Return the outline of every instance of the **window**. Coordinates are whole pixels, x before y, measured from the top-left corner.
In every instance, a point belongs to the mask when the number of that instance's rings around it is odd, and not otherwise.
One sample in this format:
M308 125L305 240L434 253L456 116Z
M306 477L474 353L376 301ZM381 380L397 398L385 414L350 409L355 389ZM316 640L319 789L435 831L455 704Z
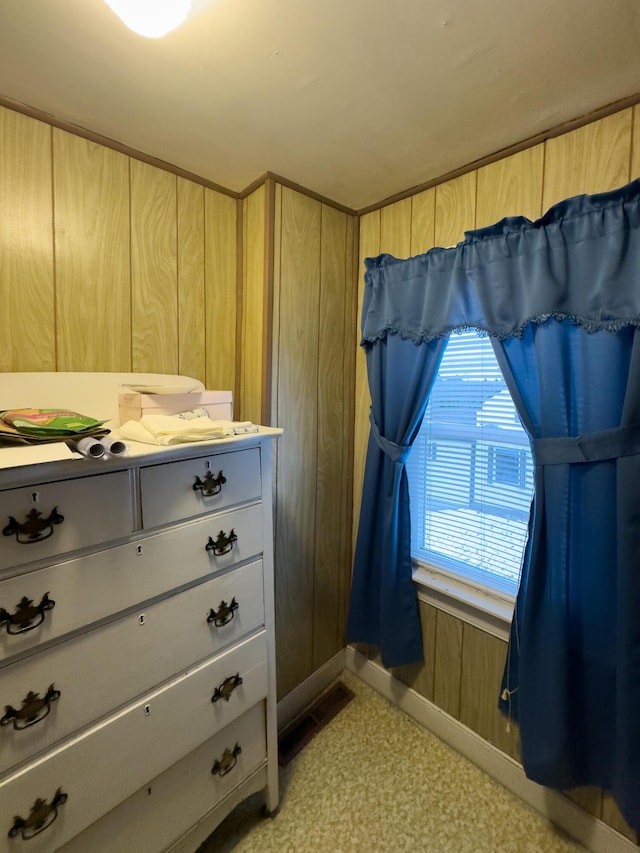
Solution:
M490 483L509 485L524 488L526 484L527 456L526 451L511 447L490 446L489 450L488 467L488 479Z
M480 336L475 330L450 336L431 395L426 414L407 465L410 487L413 557L432 567L503 595L514 596L517 590L533 489L533 470L528 438L523 429L497 363L489 338Z

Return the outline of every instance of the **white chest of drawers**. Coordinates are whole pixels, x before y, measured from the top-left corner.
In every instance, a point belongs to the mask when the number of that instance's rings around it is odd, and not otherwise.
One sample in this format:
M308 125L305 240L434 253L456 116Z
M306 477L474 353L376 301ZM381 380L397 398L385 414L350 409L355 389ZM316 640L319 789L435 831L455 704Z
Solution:
M137 454L126 459L54 462L0 471L0 853L52 853L193 851L237 803L254 791L264 791L266 811L274 811L278 803L273 594L271 441L280 431L263 429L260 434Z

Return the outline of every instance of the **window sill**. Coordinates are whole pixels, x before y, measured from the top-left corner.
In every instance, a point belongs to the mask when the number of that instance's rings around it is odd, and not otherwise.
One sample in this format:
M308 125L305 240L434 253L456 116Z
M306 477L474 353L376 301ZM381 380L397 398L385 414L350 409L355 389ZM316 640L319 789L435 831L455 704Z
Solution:
M413 578L418 588L419 599L500 639L508 641L515 599L463 580L454 575L420 561L413 559Z

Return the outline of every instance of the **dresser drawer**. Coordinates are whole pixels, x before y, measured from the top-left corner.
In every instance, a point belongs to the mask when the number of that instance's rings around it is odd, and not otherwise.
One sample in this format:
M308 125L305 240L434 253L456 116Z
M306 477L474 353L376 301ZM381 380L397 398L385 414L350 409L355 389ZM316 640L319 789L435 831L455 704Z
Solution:
M0 538L0 570L44 559L129 536L132 530L131 495L128 472L115 472L89 477L43 484L0 492L0 525L3 534Z
M203 515L244 502L261 498L260 452L258 447L245 450L214 454L210 456L142 468L140 474L143 526L148 529L178 521Z
M183 525L170 531L154 534L123 545L10 578L0 583L0 608L14 616L23 597L39 606L46 594L56 604L50 609L44 609L33 617L34 629L12 634L16 627L0 624L0 662L13 656L155 597L259 555L262 550L262 518L260 505L254 505ZM215 541L220 531L228 535L232 529L237 537L228 552L219 556L207 548L210 536Z
M20 835L23 828L16 828L14 815L27 822L36 799L41 799L50 805L59 801L58 817L39 834L29 841L29 851L49 853L65 843L189 753L210 739L215 730L212 724L210 688L215 678L215 663L208 662L143 699L58 749L0 782L0 797L4 827L0 827L0 853L11 853L22 849L21 842L9 837L8 833L13 830ZM265 748L264 723L264 703L260 701L254 710L248 739L260 738L263 756ZM228 781L234 769L234 757L214 754L206 755L210 774L216 761L221 762L215 774ZM232 733L224 747L233 751L237 742ZM234 756L239 761L242 752Z
M61 849L61 853L121 853L128 850L137 853L155 853L164 850L210 811L245 779L264 766L266 760L264 710L260 703L215 736L150 782ZM242 750L234 767L223 776L211 772L214 763L228 750L233 750L238 743ZM262 777L255 780L255 790L259 790L267 782L263 770Z
M186 591L82 636L53 647L14 665L0 669L0 690L4 711L0 710L0 775L166 681L195 663L215 654L230 643L260 628L264 621L261 564L257 561L230 574ZM221 654L211 673L212 680L208 689L210 701L210 719L215 730L267 694L266 640L263 632ZM229 624L219 627L207 621L209 605L216 607L225 598L229 601L235 598L239 605ZM216 688L229 697L218 697ZM235 675L240 675L242 683L236 684ZM37 694L37 698L27 699L30 693Z

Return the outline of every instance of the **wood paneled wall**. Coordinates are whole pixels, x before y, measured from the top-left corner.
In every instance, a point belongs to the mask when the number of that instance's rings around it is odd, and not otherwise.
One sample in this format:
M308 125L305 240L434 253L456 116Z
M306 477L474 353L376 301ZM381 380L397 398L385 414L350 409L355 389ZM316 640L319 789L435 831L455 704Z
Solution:
M3 339L0 367L2 371L127 371L181 373L200 379L210 388L236 390L237 240L238 200L9 109L0 106L0 291L3 307L0 323Z
M0 349L0 368L4 371L46 371L54 368L56 361L55 304L53 247L53 210L51 128L15 112L0 108L0 251L0 329L3 345Z
M347 592L351 561L351 507L353 387L354 356L352 344L355 309L354 239L356 234L355 218L304 194L270 179L243 200L243 269L241 361L242 417L284 428L274 453L276 620L278 696L283 697L343 648Z
M124 371L180 373L200 379L209 388L234 390L235 417L282 426L286 432L275 454L276 481L280 483L276 507L277 591L280 696L288 692L343 647L347 589L350 574L353 419L356 217L269 179L242 201L107 147L0 106L0 280L2 349L0 371Z
M463 239L464 230L489 225L508 215L524 215L535 220L551 205L572 195L608 191L640 176L640 107L630 108L408 198L360 217L360 247L359 306L362 302L362 259L385 252L401 257L422 253L435 245L449 246ZM507 649L506 643L426 603L420 601L425 663L396 669L394 675L513 758L520 758L517 727L508 733L505 720L497 709L497 697ZM354 466L354 535L357 526L368 424L369 399L363 353L357 352ZM612 799L596 789L581 789L569 794L577 803L638 843L638 836L626 825Z
M355 318L354 236L356 218L289 188L276 183L274 201L274 234L271 423L284 429L283 438L278 442L276 472L276 624L279 696L284 696L344 646L346 598L351 556L351 488L352 464L353 331Z
M269 240L269 223L273 216L269 203L272 182L268 181L243 200L243 272L242 295L242 323L240 345L240 398L242 418L257 423L267 423L264 413L266 392L264 385L267 363L271 349L265 348L270 334L269 305L272 298L271 278L268 263L267 245Z

